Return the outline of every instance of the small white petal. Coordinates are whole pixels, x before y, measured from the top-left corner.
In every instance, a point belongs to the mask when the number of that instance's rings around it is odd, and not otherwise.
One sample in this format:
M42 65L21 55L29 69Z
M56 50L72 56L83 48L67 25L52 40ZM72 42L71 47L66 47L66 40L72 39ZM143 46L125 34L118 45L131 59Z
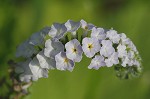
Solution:
M121 44L125 45L129 44L130 40L129 37L128 39L124 33L122 33L120 34Z
M18 63L15 69L15 71L18 71L15 73L19 73L20 74L19 77L22 82L30 82L32 80L33 76L33 75L30 69L29 64L31 61L30 57L29 59L28 59L24 62L22 62ZM19 72L19 70L20 70L20 71Z
M67 29L65 25L64 24L54 23L51 27L51 29L48 34L50 34L48 35L55 39L58 39L62 38L67 31Z
M135 57L135 53L131 50L129 51L128 52L128 56L131 60L132 59Z
M36 57L34 58L33 59L29 64L29 68L30 66L31 71L35 77L40 78L42 77L47 78L48 77L48 73L47 69L45 69L41 68L39 62L37 58Z
M46 34L47 36L48 34L51 29L51 27L45 27L40 31L45 38Z
M100 50L100 54L106 57L108 57L112 55L115 51L114 47L112 46L112 42L109 40L102 40L101 44L102 42L102 46Z
M39 32L35 33L30 37L30 39L29 43L36 46L39 45L43 45L44 43L44 36Z
M119 58L123 58L123 57L127 56L126 46L121 44L119 44L117 48L118 52L118 56Z
M88 65L88 69L94 69L98 70L100 67L105 66L106 66L106 65L104 61L104 57L99 55L96 55L92 60L89 66Z
M50 57L54 58L56 54L57 54L62 51L64 51L64 45L59 41L55 41L48 39L45 43L44 55L48 57Z
M91 36L93 38L95 38L99 40L100 41L105 39L106 37L106 36L105 32L103 28L97 28L93 27L92 29Z
M80 22L75 22L71 20L68 20L65 24L66 27L68 32L72 32L72 33L77 31L78 30L80 26Z
M20 56L27 58L31 57L32 55L38 52L37 49L35 49L33 45L29 44L29 41L27 40L21 44L17 47L16 56L17 57L22 57Z
M38 60L41 67L42 68L50 69L54 69L56 67L56 63L54 59L50 58L49 58L45 56L43 51L41 51L36 55L38 56L36 56Z
M131 40L130 40L128 44L128 47L135 52L137 52L136 46L135 46Z
M120 40L120 35L116 32L118 31L113 30L109 30L108 32L107 30L107 34L106 37L108 38L114 43L118 44Z
M93 30L91 29L96 26L92 25L94 24L88 23L82 19L80 22L81 22L81 28L85 29L86 30Z
M118 53L116 52L115 52L109 57L107 58L109 59L105 59L106 66L109 67L110 67L119 63L118 57Z
M124 67L128 66L127 65L130 61L128 57L124 56L122 59L122 64L120 64Z

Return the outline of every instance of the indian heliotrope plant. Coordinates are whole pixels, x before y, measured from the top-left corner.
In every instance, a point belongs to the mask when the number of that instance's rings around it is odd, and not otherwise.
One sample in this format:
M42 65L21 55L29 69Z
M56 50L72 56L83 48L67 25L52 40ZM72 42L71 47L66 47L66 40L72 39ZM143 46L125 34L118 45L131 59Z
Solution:
M47 78L49 70L58 69L56 70L67 71L65 70L71 71L75 68L75 64L76 62L80 62L83 58L83 53L86 57L91 58L91 62L87 68L89 69L93 69L98 70L99 68L108 67L114 67L116 72L117 77L122 78L127 78L136 77L140 74L142 69L141 62L141 58L135 46L131 40L123 33L119 33L115 30L111 29L106 29L99 27L96 26L83 20L77 22L71 21L73 20L69 20L65 23L54 23L51 27L47 27L36 33L35 33L28 39L17 47L16 57L23 61L17 61L15 65L15 70L16 72L19 76L19 80L23 82L27 82L36 81L40 78Z

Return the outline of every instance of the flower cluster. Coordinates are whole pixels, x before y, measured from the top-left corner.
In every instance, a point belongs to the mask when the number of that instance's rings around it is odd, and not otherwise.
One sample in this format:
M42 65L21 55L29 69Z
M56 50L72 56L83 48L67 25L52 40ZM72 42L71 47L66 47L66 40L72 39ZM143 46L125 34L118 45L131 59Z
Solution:
M35 81L42 77L47 78L48 76L48 70L56 69L59 70L63 71L67 70L69 71L73 71L76 62L80 62L82 59L82 55L84 54L89 58L91 58L91 62L88 67L88 69L94 69L98 70L100 67L104 67L121 66L116 69L117 71L118 69L119 68L123 68L127 69L131 67L137 68L137 70L141 70L141 59L139 55L139 53L136 48L132 41L128 38L126 36L123 32L119 34L116 30L111 29L107 30L96 26L83 20L77 22L71 21L73 20L68 20L67 22L62 24L56 23L54 23L51 27L47 27L38 32L33 34L30 38L21 44L17 47L16 57L20 58L23 57L24 61L18 62L15 69L16 73L18 73L21 81L26 82ZM81 36L78 35L80 31L79 32L80 27L82 31Z

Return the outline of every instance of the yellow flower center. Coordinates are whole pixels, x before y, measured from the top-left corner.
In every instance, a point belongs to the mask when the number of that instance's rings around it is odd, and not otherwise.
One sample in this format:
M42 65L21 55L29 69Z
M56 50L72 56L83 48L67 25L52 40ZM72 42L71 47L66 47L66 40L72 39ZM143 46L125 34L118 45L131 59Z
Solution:
M64 63L68 63L69 59L68 61L68 58L65 58L64 61Z
M93 45L92 44L88 44L88 48L91 50L93 47Z
M85 26L85 30L89 29L88 28L88 26Z
M72 49L73 53L77 53L77 49L73 48Z

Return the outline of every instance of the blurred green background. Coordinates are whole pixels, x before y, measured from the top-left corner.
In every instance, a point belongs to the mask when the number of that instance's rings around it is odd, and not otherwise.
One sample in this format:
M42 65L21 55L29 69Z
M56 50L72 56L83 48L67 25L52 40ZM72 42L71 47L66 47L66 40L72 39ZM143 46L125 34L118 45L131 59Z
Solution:
M30 89L31 94L24 98L27 99L150 99L150 4L149 0L0 0L0 78L8 74L7 69L8 68L7 61L14 58L15 54L16 46L29 37L33 33L38 31L46 26L51 26L53 22L57 22L61 23L65 22L69 19L76 21L83 19L100 27L107 28L113 27L115 29L120 33L124 32L134 42L138 49L143 60L144 71L141 77L130 80L121 80L116 77L113 68L102 68L97 71L95 70L88 70L87 67L90 62L89 58L84 58L81 63L77 63L75 68L73 72L65 72L54 70L49 72L49 79L40 79L37 83L36 81ZM0 89L1 94L4 90Z

